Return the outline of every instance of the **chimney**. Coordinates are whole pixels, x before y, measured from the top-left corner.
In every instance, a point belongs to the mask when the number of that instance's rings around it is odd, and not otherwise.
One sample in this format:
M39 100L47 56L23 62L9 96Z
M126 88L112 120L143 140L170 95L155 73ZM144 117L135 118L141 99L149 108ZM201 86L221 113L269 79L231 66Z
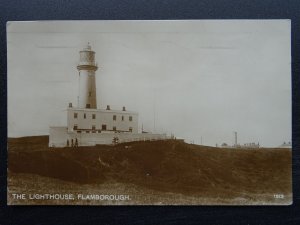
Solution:
M124 105L122 110L125 111L126 111L126 109Z
M107 105L107 106L106 110L110 110L110 105Z

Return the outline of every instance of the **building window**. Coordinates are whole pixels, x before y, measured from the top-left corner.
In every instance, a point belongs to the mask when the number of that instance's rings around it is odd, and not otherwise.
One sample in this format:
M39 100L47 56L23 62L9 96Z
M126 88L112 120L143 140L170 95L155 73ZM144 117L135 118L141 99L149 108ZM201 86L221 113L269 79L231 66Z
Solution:
M96 133L96 126L94 125L92 125L92 133Z
M113 120L116 121L116 115L113 115Z
M90 108L90 104L86 104L86 108Z
M132 116L129 116L129 121L132 121Z
M78 113L74 113L74 118L77 119L78 115Z
M84 113L84 119L86 119L86 113Z
M78 129L77 133L81 133L80 129L79 131Z
M114 125L113 127L113 131L116 131L116 127Z
M89 97L93 96L92 95L91 91L90 93L89 91Z
M124 121L124 116L122 116L122 121Z
M132 130L132 127L129 127L129 132L132 132L133 128Z
M107 128L105 124L102 125L102 130L106 130Z
M86 133L89 133L89 131L86 131Z
M73 130L77 130L78 129L78 125L74 125L73 128Z
M92 119L96 119L96 114L92 114Z

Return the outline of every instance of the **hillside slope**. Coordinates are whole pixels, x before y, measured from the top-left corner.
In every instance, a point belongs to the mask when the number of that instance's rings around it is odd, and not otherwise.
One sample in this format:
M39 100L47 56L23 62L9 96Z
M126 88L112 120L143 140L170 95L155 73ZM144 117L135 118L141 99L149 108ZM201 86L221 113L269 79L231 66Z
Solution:
M287 195L291 194L291 149L226 149L193 145L174 140L147 142L134 142L112 146L103 146L70 148L52 149L47 147L48 139L44 136L39 137L30 137L19 139L9 139L9 160L8 164L9 170L14 173L30 173L80 183L103 183L112 181L137 185L159 191L179 193L189 195L197 195L216 198L225 196L238 197L243 193L258 194L271 194L282 193Z

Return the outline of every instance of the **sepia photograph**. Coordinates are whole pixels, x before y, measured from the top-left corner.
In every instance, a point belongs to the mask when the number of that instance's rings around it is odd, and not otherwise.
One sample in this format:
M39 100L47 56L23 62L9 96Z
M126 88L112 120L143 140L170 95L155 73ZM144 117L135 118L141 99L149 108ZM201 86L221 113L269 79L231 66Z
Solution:
M291 75L291 20L117 20L79 21L7 21L7 104L8 130L7 205L259 205L289 205L293 204L292 181L292 110Z

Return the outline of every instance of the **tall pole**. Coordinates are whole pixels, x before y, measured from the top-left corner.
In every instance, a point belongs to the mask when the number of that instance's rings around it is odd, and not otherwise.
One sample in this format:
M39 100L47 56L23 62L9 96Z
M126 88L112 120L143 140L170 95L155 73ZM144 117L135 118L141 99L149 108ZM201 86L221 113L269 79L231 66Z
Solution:
M235 136L235 146L237 146L237 132L236 131L234 132Z
M154 104L153 109L154 123L153 121L154 125L153 123L154 127L154 134L156 131L156 104L155 100L156 102L155 96L155 92L154 95L154 101L153 105Z
M79 108L80 107L79 104L79 100L80 96L79 98L80 92L80 72L79 70L78 84L78 89L77 102L77 107Z

